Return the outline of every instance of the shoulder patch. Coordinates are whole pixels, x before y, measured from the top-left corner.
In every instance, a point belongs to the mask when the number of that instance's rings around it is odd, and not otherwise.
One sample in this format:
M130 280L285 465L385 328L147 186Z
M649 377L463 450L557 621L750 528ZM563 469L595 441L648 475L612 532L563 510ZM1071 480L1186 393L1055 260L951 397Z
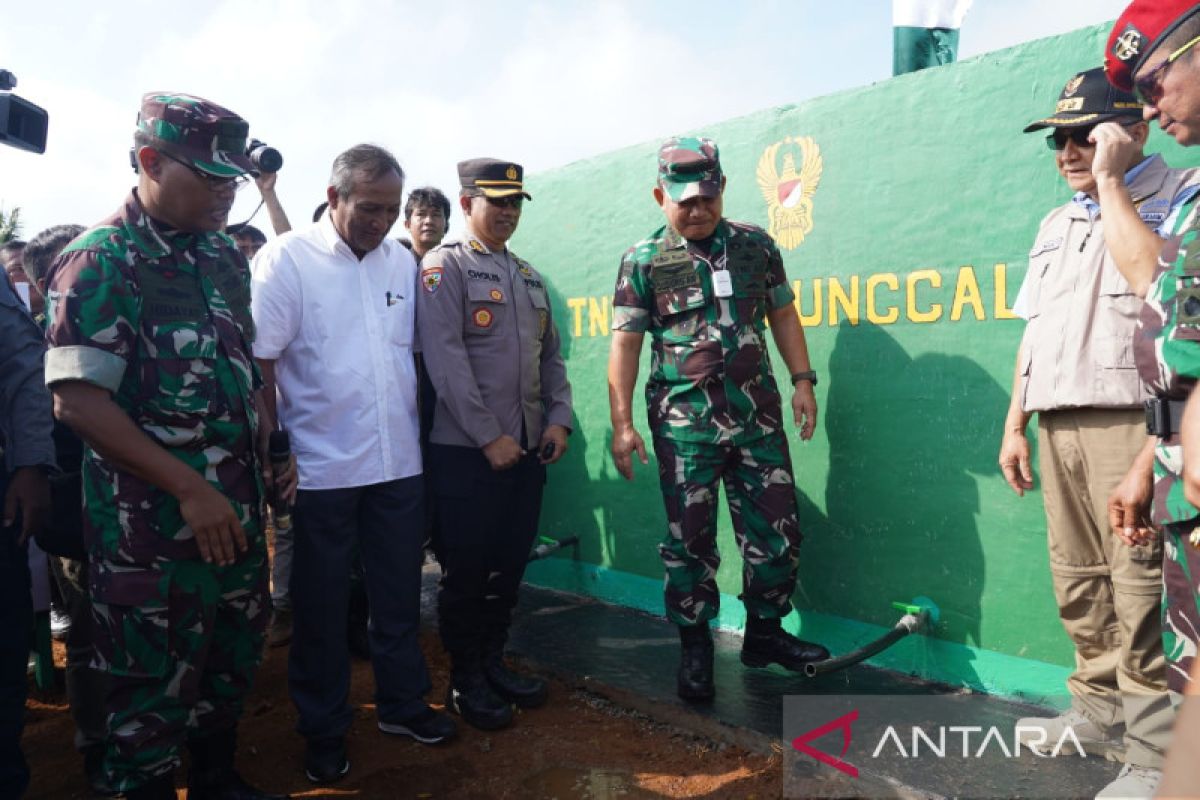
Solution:
M421 284L425 292L432 295L436 293L442 281L444 270L442 266L438 265L434 265L422 269L420 277Z

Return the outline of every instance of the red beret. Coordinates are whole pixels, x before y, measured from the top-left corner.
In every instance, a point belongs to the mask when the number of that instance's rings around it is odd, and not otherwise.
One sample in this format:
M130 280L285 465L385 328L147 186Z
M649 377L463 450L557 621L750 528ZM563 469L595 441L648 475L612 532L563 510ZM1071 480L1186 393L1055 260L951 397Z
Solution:
M1117 20L1110 34L1105 51L1105 70L1109 81L1116 87L1131 92L1134 74L1149 55L1183 22L1200 9L1200 4L1194 0L1133 0Z

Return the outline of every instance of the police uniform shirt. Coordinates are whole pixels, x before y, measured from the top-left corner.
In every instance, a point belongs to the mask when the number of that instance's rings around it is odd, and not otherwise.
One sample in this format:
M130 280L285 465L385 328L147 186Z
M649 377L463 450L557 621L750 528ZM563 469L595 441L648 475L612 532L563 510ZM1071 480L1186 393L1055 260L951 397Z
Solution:
M480 448L507 434L524 447L536 447L547 425L571 426L571 393L560 351L560 338L552 318L547 289L540 275L529 264L506 249L494 253L474 236L461 241L445 243L426 254L422 262L418 307L418 327L426 366L438 397L430 439L432 443Z

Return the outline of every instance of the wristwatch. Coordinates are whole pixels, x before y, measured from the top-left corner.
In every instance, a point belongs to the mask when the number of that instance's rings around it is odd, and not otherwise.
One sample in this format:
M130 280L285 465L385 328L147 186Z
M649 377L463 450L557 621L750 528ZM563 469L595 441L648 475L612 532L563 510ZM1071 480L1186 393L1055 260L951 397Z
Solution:
M817 373L813 370L808 370L791 374L791 380L793 385L803 380L807 380L811 382L812 386L816 386L818 382Z

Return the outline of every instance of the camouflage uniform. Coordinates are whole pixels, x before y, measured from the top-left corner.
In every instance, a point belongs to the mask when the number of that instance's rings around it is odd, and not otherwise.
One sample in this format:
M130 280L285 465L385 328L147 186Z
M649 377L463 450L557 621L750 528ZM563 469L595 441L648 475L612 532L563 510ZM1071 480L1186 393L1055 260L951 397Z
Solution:
M1159 397L1175 400L1186 399L1200 377L1200 242L1200 215L1195 198L1181 210L1175 236L1166 242L1160 258L1159 271L1149 291L1139 321L1135 347L1137 365L1143 381ZM1152 521L1164 530L1164 596L1162 621L1164 648L1168 663L1168 684L1172 691L1181 692L1187 687L1200 636L1200 512L1183 497L1182 446L1177 433L1159 440L1155 453Z
M247 263L229 238L219 233L186 233L167 229L146 214L135 191L116 214L76 239L63 252L50 274L47 384L76 379L110 390L115 401L151 439L199 473L232 503L250 546L233 565L207 565L174 497L86 447L83 460L85 529L96 630L95 668L108 673L106 774L113 789L128 791L172 770L180 763L179 744L234 727L260 658L269 609L261 501L264 494L254 448L257 421L254 393L262 382L250 352L253 336Z
M718 481L724 481L738 546L745 561L742 599L750 615L773 620L790 612L800 540L794 482L782 419L781 397L771 371L765 336L765 314L794 302L779 252L769 235L756 226L722 219L708 242L689 242L665 225L624 254L614 297L613 331L650 332L652 339L651 373L646 385L647 408L669 528L659 548L666 570L665 594L668 617L678 625L707 624L718 612L716 525ZM732 275L733 297L716 297L712 271L727 268Z

